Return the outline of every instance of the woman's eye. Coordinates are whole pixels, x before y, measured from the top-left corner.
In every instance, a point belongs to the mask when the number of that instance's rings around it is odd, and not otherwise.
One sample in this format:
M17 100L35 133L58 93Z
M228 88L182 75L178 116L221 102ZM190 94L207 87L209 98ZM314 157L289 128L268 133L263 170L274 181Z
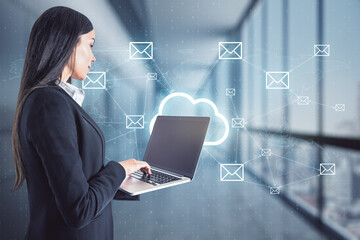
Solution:
M92 49L94 45L93 44L89 46L91 47Z

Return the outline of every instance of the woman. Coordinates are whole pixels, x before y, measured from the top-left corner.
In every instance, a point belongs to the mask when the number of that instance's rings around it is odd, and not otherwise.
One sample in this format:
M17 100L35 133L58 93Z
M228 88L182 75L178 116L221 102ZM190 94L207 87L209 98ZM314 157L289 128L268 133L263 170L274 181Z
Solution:
M31 32L22 76L13 128L13 135L12 140L16 174L14 189L18 189L26 178L28 192L30 213L30 220L26 239L113 239L113 228L111 202L124 178L139 169L150 174L150 168L147 163L132 159L120 162L111 161L105 166L103 165L105 149L104 137L100 129L91 118L81 107L84 96L83 91L68 83L70 79L84 80L95 58L91 49L95 42L95 33L89 19L80 13L65 7L53 7L44 12L35 23ZM122 194L121 199L129 199L130 197ZM118 191L117 198L121 195Z

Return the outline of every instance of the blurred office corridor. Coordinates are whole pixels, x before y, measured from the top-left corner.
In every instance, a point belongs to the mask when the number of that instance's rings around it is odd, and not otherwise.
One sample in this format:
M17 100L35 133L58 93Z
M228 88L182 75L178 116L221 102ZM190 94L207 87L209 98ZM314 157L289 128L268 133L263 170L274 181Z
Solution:
M73 84L84 89L86 95L83 107L102 129L106 139L106 160L142 159L149 137L150 122L159 111L162 100L170 94L184 93L194 99L204 98L212 102L228 124L228 132L210 105L195 105L185 99L173 98L160 114L171 115L212 115L212 120L206 141L216 144L204 146L194 180L190 183L142 195L140 201L113 201L115 239L328 239L360 239L360 83L359 74L360 32L357 25L360 19L360 1L313 0L297 1L284 0L168 1L163 0L105 1L17 1L5 0L2 4L0 19L1 52L0 59L1 84L0 93L0 239L24 239L28 222L28 206L26 186L15 192L10 191L15 177L11 146L11 128L29 33L34 22L43 11L53 6L64 5L84 13L93 23L96 33L96 42L93 51L97 60L88 76L105 81L105 88L93 88L85 82L73 81ZM241 181L227 181L222 173L229 163L244 169ZM141 60L133 51L138 42L149 45L152 51ZM135 115L144 117L143 127L133 129L127 125L127 117ZM270 84L285 84L277 88Z

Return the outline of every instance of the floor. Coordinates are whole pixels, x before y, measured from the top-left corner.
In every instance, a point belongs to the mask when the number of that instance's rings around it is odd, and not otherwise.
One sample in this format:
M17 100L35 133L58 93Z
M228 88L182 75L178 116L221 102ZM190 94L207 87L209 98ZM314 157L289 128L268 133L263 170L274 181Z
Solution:
M115 239L223 239L299 239L300 235L302 240L327 239L326 237L311 226L294 210L285 205L278 199L278 195L269 195L268 189L249 183L253 181L250 177L247 182L220 182L219 177L219 165L203 153L194 179L191 183L189 183L150 193L143 194L139 202L117 201L113 202L115 229Z

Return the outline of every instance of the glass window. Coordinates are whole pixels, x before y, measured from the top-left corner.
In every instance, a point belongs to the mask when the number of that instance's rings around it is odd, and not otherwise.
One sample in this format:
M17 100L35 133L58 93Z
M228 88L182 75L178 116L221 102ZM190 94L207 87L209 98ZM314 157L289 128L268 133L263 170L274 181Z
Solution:
M262 61L263 51L261 43L262 43L261 38L263 37L262 30L262 26L263 22L261 19L263 4L261 4L256 6L253 13L250 18L252 30L254 34L250 44L252 45L251 50L248 54L243 56L243 63L244 67L247 67L249 72L252 71L252 78L246 81L252 81L253 92L249 94L251 94L249 101L252 101L252 109L249 109L249 116L248 114L247 119L249 126L256 127L261 127L262 125L261 117L263 113L262 112L262 105L261 107L262 100L263 82L264 72L261 67Z
M324 219L335 227L340 226L345 229L346 232L358 238L360 237L360 190L358 186L360 179L360 155L358 151L352 151L331 147L326 147L324 151L324 162L336 164L334 166L334 175L324 176L324 186L323 190L324 202Z
M298 132L305 132L313 134L317 132L318 106L318 84L316 62L316 58L313 57L313 51L317 36L316 32L317 22L316 14L317 4L316 6L317 1L307 0L303 1L288 1L289 7L289 20L288 24L289 32L288 38L289 50L289 61L290 81L289 102L291 102L290 106L289 126L291 131ZM308 98L309 103L298 104L298 97L304 98Z
M285 76L284 82L286 83L286 77L283 73L279 74L272 73L274 72L287 72L288 70L283 68L283 59L287 56L283 56L283 44L282 46L283 38L282 9L282 0L267 1L267 18L264 24L266 24L267 38L267 48L263 50L263 57L266 58L266 67L263 65L263 70L270 73L269 74L266 81L266 74L263 72L261 81L263 90L266 86L270 88L274 86L270 84L273 76L277 80L281 79ZM283 94L287 94L288 89L265 89L266 103L266 110L263 114L264 125L271 129L280 129L282 128L284 104L283 99Z
M249 114L250 109L249 104L251 100L251 92L250 87L252 81L253 81L252 77L249 73L249 67L246 63L242 61L241 64L241 72L240 72L242 84L241 96L241 100L242 116L247 117ZM247 56L246 57L250 60L250 56L252 53L251 49L252 45L251 41L253 40L249 37L253 37L249 35L249 21L246 21L242 28L241 29L241 40L243 43L243 57Z
M360 2L355 0L345 1L339 1L332 0L328 1L324 1L324 44L330 44L330 57L322 57L325 66L324 79L324 133L331 135L338 135L350 137L360 137L360 83L359 79L360 71L360 61L359 57L360 47L358 43L360 42L360 35L358 23L360 22L360 17L359 12L360 6ZM345 104L345 111L338 111L339 104Z

